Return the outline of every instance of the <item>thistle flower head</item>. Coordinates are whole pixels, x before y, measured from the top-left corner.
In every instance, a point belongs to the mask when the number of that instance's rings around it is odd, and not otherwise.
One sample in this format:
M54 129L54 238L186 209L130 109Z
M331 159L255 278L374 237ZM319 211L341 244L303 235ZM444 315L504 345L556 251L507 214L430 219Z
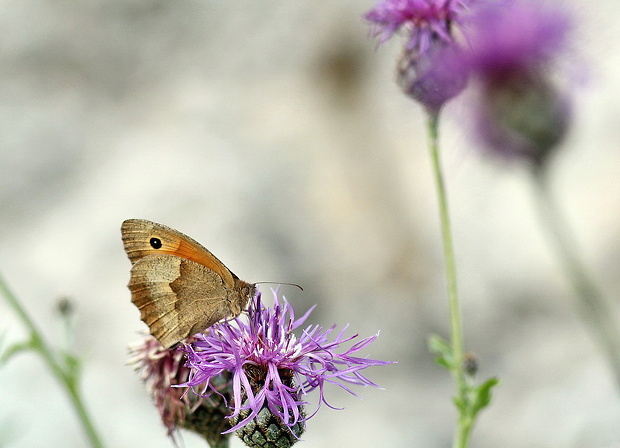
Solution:
M184 364L184 353L179 350L172 350L164 348L159 341L152 336L148 335L141 341L130 346L130 357L129 364L133 365L146 385L147 389L153 400L169 436L174 436L177 428L185 428L200 434L212 444L218 442L227 436L220 434L227 428L223 420L227 410L221 397L226 395L228 380L226 376L216 378L212 380L212 387L218 390L218 394L213 397L201 397L189 391L173 387L187 381L190 371ZM184 340L187 344L192 341L191 337Z
M558 7L526 2L502 1L479 11L472 21L469 50L461 55L464 64L479 83L479 103L477 111L477 131L482 142L490 151L508 158L518 157L528 160L536 167L541 167L567 132L570 114L568 96L557 87L554 64L567 46L570 21L566 11Z
M146 385L148 392L152 397L159 412L163 423L168 430L170 436L178 425L185 421L187 410L191 405L189 395L183 396L183 390L169 387L173 385L182 383L187 380L190 370L183 366L183 353L172 350L167 350L153 337L149 335L141 341L130 346L131 357L128 363L133 365Z
M469 36L470 50L465 54L473 71L487 83L501 82L524 73L539 73L548 70L555 59L565 50L568 43L568 32L570 28L570 19L566 11L557 7L551 7L549 3L543 5L532 2L518 2L511 0L503 0L479 9L471 20L471 32Z
M383 0L364 15L365 19L371 23L371 32L377 37L380 44L384 43L401 29L407 37L406 50L418 53L426 53L438 40L448 45L454 41L453 26L461 22L462 12L470 4L472 0Z
M297 336L292 332L304 324L312 309L297 320L289 303L274 292L274 305L270 309L263 305L260 293L251 301L246 321L242 315L233 320L214 325L204 334L196 335L194 343L183 346L187 356L186 366L191 370L189 378L183 385L198 389L202 395L213 392L212 379L225 372L232 373L232 412L230 417L234 425L228 432L236 431L255 419L263 409L267 409L290 429L307 419L303 410L303 396L316 388L321 392L318 407L323 403L330 407L326 400L324 386L329 383L337 385L355 395L346 385L351 384L377 386L362 374L361 370L373 365L385 365L390 363L356 356L357 352L363 349L376 339L377 335L360 340L347 349L340 349L341 345L354 339L358 336L344 337L345 328L334 335L335 326L325 330L321 326L309 325Z
M461 50L455 34L455 29L462 24L465 12L472 0L383 0L365 14L365 18L371 25L371 32L377 37L380 44L384 43L400 30L405 35L406 41L399 63L397 80L404 93L420 103L431 113L437 113L444 103L461 92L466 86L468 74L464 66L454 64L454 54Z

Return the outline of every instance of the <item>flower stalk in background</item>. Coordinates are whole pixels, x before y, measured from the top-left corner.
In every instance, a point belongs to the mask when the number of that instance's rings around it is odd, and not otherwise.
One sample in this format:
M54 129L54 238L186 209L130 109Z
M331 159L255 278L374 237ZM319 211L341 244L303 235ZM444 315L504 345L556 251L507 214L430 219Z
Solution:
M22 323L28 333L28 339L22 342L11 344L0 356L0 365L5 363L16 354L27 351L32 351L40 355L46 366L63 387L75 411L87 437L89 444L94 448L103 448L103 443L95 427L92 419L87 409L80 391L79 383L81 370L80 360L65 347L57 348L49 344L19 300L13 293L3 279L0 276L0 292ZM61 315L64 320L65 327L69 329L72 310L70 302L66 301L58 307Z
M570 102L569 89L560 87L558 80L562 78L558 63L568 48L572 21L567 11L558 4L554 6L548 2L541 4L512 1L501 1L482 10L472 22L469 51L462 54L463 62L476 81L479 102L476 107L478 137L488 151L507 160L522 159L530 167L537 190L535 196L537 208L556 254L575 292L575 307L603 350L613 370L617 385L620 389L620 329L613 306L600 290L583 262L567 224L551 194L548 176L550 157L556 150L569 129L570 121Z
M469 446L469 440L477 419L479 412L489 405L491 398L491 390L500 381L496 378L490 378L479 384L476 382L475 373L470 372L468 357L465 356L461 314L458 296L457 273L453 244L447 194L439 153L438 130L438 122L439 118L437 114L430 114L428 123L429 147L439 206L440 222L447 282L448 301L450 318L451 338L449 342L435 335L431 336L428 342L429 350L436 355L436 360L439 365L449 370L454 378L456 387L456 394L453 400L458 412L457 423L453 441L453 448L465 448Z
M534 171L535 199L537 209L553 250L574 292L574 306L580 317L599 345L614 375L617 389L620 393L620 328L614 306L601 290L587 267L579 250L575 243L576 241L569 226L552 194L548 179L541 170Z
M373 34L378 37L380 45L400 30L406 35L406 41L398 67L398 83L406 94L424 106L428 116L429 149L437 194L446 274L451 330L450 343L436 336L429 340L429 349L437 355L437 362L450 371L455 381L456 393L454 400L458 412L457 425L454 437L454 448L467 448L478 413L490 403L491 390L499 380L492 378L478 385L466 370L466 365L460 307L458 298L457 275L447 194L439 152L439 114L442 107L447 101L461 93L466 87L469 76L468 66L462 63L460 55L464 50L460 43L461 27L465 24L472 1L460 0L383 0L364 16L370 22Z
M297 336L292 332L303 325L313 308L300 318L295 320L294 310L286 300L280 299L274 291L274 304L272 308L264 307L259 292L249 305L247 321L241 317L212 326L206 333L197 335L192 343L182 346L187 358L186 367L190 369L189 379L180 386L190 387L197 395L205 397L220 393L214 379L224 375L231 375L230 428L226 432L235 432L250 446L260 446L264 439L276 446L289 446L296 442L304 431L306 421L316 413L323 403L332 409L325 396L325 384L334 384L355 395L348 385L377 386L360 372L368 367L391 364L387 362L354 356L375 340L377 335L360 340L347 349L340 347L358 336L344 337L345 328L334 335L335 325L325 330L321 326L309 325ZM302 398L314 389L320 390L317 408L308 418L304 407L308 403ZM275 423L281 428L276 434L266 431Z

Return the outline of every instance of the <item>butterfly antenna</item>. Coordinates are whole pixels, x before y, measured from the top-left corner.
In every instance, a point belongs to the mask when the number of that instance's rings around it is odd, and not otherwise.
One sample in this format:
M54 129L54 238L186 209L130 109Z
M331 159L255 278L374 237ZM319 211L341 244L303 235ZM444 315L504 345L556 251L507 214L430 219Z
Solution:
M264 281L260 282L256 282L255 284L273 284L286 285L293 286L298 288L302 291L304 291L304 290L300 285L293 283L279 282L275 282Z

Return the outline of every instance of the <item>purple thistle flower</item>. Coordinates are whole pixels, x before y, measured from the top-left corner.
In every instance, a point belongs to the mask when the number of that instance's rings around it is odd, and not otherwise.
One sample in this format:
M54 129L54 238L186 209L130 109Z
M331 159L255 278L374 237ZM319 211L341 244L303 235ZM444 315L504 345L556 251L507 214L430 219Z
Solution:
M484 145L494 152L505 157L519 157L531 161L535 167L540 167L565 135L567 130L570 114L568 97L559 90L552 75L553 65L567 45L570 22L568 14L558 7L524 2L504 1L481 10L472 21L469 50L461 55L463 63L480 83L479 106L477 112L477 132Z
M146 385L147 389L153 400L169 436L173 437L177 428L184 428L200 434L214 446L227 437L221 434L227 427L223 421L227 411L222 397L228 394L226 377L220 377L212 381L212 387L217 387L219 395L213 397L201 397L191 392L186 393L180 388L172 387L187 381L190 371L184 364L184 353L179 350L173 350L164 348L159 341L152 336L148 335L141 341L132 345L130 349L131 358L128 363L133 365ZM186 343L192 342L193 338L185 339Z
M472 70L487 82L501 82L505 79L523 73L534 73L547 70L549 66L566 47L570 22L568 14L558 7L551 7L549 3L541 4L504 0L480 9L472 18L472 32L470 36L470 50L465 55Z
M149 335L141 341L130 346L131 358L128 363L133 365L146 385L148 392L152 397L159 412L163 423L168 431L168 435L172 434L176 427L184 422L187 415L187 411L191 406L189 395L184 396L181 390L172 388L169 386L185 382L189 375L189 369L183 366L183 353L171 350L167 350L153 337Z
M305 322L314 306L299 319L295 319L294 310L285 299L280 300L274 291L274 304L271 309L264 306L259 292L249 305L247 321L239 317L231 321L216 324L203 334L196 335L194 343L183 346L187 356L187 365L191 371L189 380L181 386L189 386L202 395L208 395L213 392L212 379L226 372L232 373L232 413L229 417L235 424L228 432L236 431L252 421L265 407L290 429L307 419L302 408L305 403L300 397L318 388L321 394L317 409L324 403L333 408L326 400L324 387L326 383L334 384L355 395L345 384L369 385L379 387L359 372L369 366L391 364L387 362L354 356L357 352L365 348L376 339L377 335L360 340L347 350L338 350L342 344L355 339L357 335L344 337L345 328L335 335L333 341L327 341L335 329L335 325L326 330L319 326L308 325L298 338L293 332Z
M363 16L372 24L371 32L377 37L380 44L386 43L398 30L404 30L408 39L406 50L422 54L429 50L437 41L441 41L446 45L452 44L454 40L452 27L461 22L461 14L471 2L471 0L383 0Z
M406 36L407 41L400 59L397 78L399 84L404 92L427 108L430 113L437 113L445 102L457 95L466 87L468 74L464 66L454 64L455 59L454 55L460 51L460 47L455 37L455 29L457 25L463 25L464 14L472 0L383 0L363 16L371 23L371 32L377 37L380 44L384 43L398 31L402 31Z

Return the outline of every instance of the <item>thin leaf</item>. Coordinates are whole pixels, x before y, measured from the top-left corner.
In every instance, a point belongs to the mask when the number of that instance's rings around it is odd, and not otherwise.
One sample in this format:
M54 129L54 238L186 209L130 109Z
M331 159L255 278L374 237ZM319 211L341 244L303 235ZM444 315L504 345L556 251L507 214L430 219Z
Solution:
M455 405L459 411L459 414L463 415L467 413L466 411L467 409L467 403L459 397L453 397L453 401Z
M492 396L491 389L499 383L499 379L495 377L489 379L480 385L475 388L475 398L473 403L472 408L473 415L475 415L481 410L485 408L490 403Z
M0 357L0 365L7 363L11 358L17 354L25 351L34 350L35 348L32 340L27 340L29 341L24 341L12 344L7 347Z
M428 340L428 348L431 353L442 355L444 356L452 354L452 350L450 345L448 341L441 337L437 335L431 335Z
M428 340L428 348L430 352L436 355L435 362L439 365L449 370L452 369L454 363L453 358L452 348L450 344L444 339L439 336L435 335L431 335Z

